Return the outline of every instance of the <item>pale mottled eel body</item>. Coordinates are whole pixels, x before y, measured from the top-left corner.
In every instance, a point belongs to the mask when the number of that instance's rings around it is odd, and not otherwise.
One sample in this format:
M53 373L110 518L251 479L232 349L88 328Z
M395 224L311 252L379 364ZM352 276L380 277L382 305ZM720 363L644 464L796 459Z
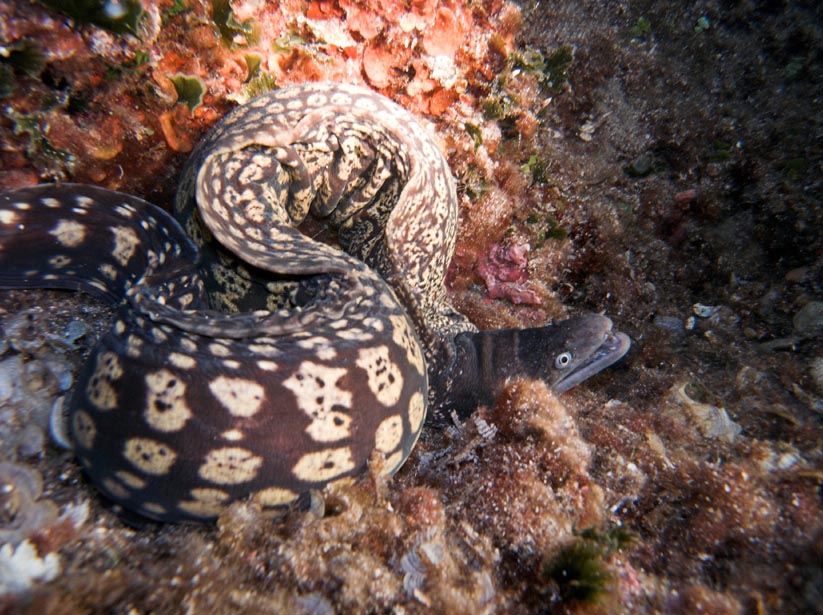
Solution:
M393 472L406 460L420 433L430 403L464 412L490 400L508 376L518 374L541 378L562 392L621 357L629 346L627 336L612 333L608 318L591 315L532 330L479 332L446 302L444 278L454 248L457 216L454 181L440 151L417 120L391 101L361 88L336 84L305 84L270 92L231 112L196 149L184 170L175 206L176 222L161 210L137 198L95 187L72 184L37 186L0 194L0 287L53 287L89 291L120 306L113 327L96 346L68 404L68 424L76 453L88 476L111 500L146 517L164 521L213 519L233 500L253 495L265 506L288 505L313 489L362 473L375 451L384 457L384 472ZM297 227L330 236L336 247L307 238Z

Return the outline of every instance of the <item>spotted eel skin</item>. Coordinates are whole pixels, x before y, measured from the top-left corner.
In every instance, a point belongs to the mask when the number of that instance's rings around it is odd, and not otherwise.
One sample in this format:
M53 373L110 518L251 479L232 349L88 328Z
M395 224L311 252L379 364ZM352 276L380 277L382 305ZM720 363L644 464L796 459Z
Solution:
M139 198L84 184L40 185L0 194L0 288L65 288L94 294L117 306L115 322L93 351L67 406L67 423L76 454L86 473L105 495L126 509L159 521L209 520L217 517L229 502L252 495L265 507L292 504L314 489L361 474L375 454L382 458L382 471L392 473L407 459L432 405L434 422L442 422L450 409L465 417L480 403L488 403L510 375L539 377L561 393L624 355L630 342L603 316L589 315L535 329L479 332L446 301L444 281L456 238L457 206L454 181L442 154L416 118L389 100L359 87L321 83L288 87L265 94L227 115L193 152L182 173L173 217Z

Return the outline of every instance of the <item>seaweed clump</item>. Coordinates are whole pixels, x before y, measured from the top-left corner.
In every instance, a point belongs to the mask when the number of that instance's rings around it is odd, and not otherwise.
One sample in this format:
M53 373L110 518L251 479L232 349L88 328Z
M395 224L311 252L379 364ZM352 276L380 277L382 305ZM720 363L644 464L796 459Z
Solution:
M217 28L224 43L231 46L241 46L252 45L259 41L259 26L256 25L253 19L248 19L241 21L237 19L234 13L230 0L212 0L212 18Z
M591 527L579 533L577 539L561 548L552 556L545 559L542 570L543 578L554 586L562 601L586 604L597 604L611 591L615 578L608 561L611 556L634 541L634 534L621 527L617 527L607 532L601 532Z
M585 540L576 540L563 548L544 565L543 575L557 586L559 595L564 602L572 601L577 602L593 603L599 601L608 590L613 580L613 575L604 561L601 547L596 543Z
M5 115L14 122L14 135L28 135L29 139L26 149L26 153L29 159L42 175L59 180L65 180L74 173L77 158L73 153L56 147L50 142L41 126L41 120L34 114L21 114L8 107Z
M178 102L184 104L188 107L191 114L193 115L196 109L201 106L203 102L203 98L207 88L204 82L199 76L178 73L169 77L175 89L178 98Z
M14 93L16 86L15 71L34 77L39 76L45 65L44 55L40 49L28 40L19 40L12 44L0 46L0 98L7 98Z

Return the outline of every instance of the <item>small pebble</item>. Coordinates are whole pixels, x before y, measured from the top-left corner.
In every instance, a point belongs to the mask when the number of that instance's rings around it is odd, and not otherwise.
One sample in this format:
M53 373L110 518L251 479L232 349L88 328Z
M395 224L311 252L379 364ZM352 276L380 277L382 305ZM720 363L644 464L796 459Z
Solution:
M794 333L803 339L817 336L823 333L823 301L810 301L797 312L793 319Z
M20 431L18 435L17 449L20 456L26 458L39 456L44 452L45 440L45 435L42 429L36 425L32 424L26 424Z
M801 283L805 280L807 276L809 271L809 267L803 266L791 270L785 274L785 281L793 283Z
M692 310L695 315L701 318L707 318L713 315L718 308L718 306L713 306L707 305L700 303L696 303L692 306Z
M816 388L819 393L823 394L823 356L818 356L812 359L810 367L810 374Z
M0 497L0 543L18 544L35 533L52 524L57 516L57 506L49 500L39 500L43 490L43 478L40 472L28 465L15 463L0 463L0 486L2 490Z
M54 377L58 384L58 387L61 392L66 392L72 388L73 382L73 378L72 367L63 354L48 353L42 360L48 370Z
M674 392L674 399L682 405L703 436L707 438L717 438L732 443L742 431L742 427L731 419L724 408L697 401L690 397L686 392L688 383L676 388Z
M686 330L683 321L679 317L656 315L653 320L653 325L660 329L669 330L683 333Z
M12 396L14 392L14 383L19 379L20 367L21 365L19 357L10 357L0 362L0 402L7 402Z
M316 592L315 592L296 597L296 602L309 613L313 615L334 615L335 611L333 607L323 595Z
M768 292L764 293L760 300L758 307L758 314L765 320L771 322L775 317L775 307L781 296L780 288L771 288Z
M653 159L651 155L647 153L644 153L639 156L632 162L630 166L625 169L627 174L632 177L645 177L652 173L653 169Z
M44 309L38 307L34 307L20 312L12 317L6 322L4 327L6 336L11 347L21 352L33 352L39 349L43 345L44 341L43 336L37 333L37 327L36 322L43 313Z
M696 199L698 194L697 189L691 189L678 192L674 195L675 202L679 205L686 205L690 203Z
M86 323L81 320L75 319L68 323L64 331L63 336L70 344L74 344L78 340L85 336L88 330Z

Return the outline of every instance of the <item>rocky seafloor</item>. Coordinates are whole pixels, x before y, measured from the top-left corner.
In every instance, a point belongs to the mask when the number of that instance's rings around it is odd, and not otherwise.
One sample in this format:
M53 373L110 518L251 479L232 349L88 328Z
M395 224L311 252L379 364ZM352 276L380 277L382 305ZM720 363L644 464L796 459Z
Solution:
M624 361L559 398L535 381L517 380L460 426L427 430L406 465L389 481L375 476L314 495L309 511L265 512L253 501L233 504L214 525L128 525L98 496L73 459L47 437L50 411L72 388L73 378L108 319L109 309L86 297L58 291L0 291L0 613L112 613L822 613L823 607L823 110L823 8L816 2L570 2L374 2L367 0L63 2L69 16L40 3L0 1L0 189L58 179L94 183L169 205L184 158L201 135L231 107L270 87L321 79L367 84L423 117L446 154L460 187L461 220L458 248L448 279L452 302L482 327L531 326L581 311L605 311L634 341Z

